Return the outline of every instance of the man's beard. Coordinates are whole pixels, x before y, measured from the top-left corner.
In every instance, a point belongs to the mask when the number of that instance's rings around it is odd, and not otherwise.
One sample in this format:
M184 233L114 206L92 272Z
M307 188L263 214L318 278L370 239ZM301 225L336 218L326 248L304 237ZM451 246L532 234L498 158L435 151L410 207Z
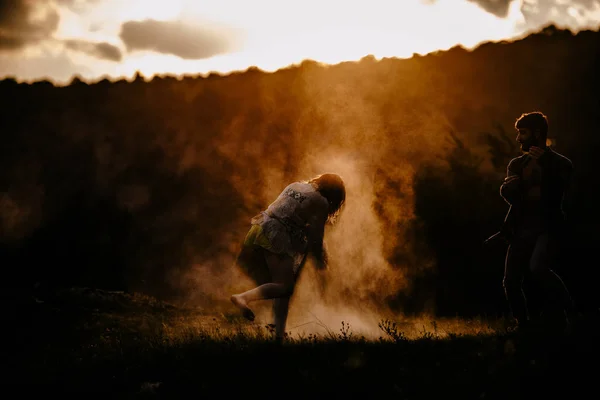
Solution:
M535 140L534 139L521 143L521 150L524 152L528 152L532 146L539 146L538 142Z

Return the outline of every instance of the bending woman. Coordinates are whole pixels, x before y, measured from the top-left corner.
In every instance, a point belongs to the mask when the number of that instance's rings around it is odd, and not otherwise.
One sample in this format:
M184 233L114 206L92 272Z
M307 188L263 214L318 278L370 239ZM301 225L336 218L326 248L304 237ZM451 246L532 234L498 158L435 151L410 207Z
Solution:
M244 317L252 321L255 317L248 304L257 300L274 299L273 309L276 337L281 340L284 336L289 304L299 274L309 254L313 256L316 268L322 271L327 268L328 257L323 238L326 224L334 224L345 201L345 184L338 174L323 174L304 182L295 182L287 186L269 207L251 220L251 227L245 239L237 259L237 265L259 286L240 294L231 295L231 300L242 312Z

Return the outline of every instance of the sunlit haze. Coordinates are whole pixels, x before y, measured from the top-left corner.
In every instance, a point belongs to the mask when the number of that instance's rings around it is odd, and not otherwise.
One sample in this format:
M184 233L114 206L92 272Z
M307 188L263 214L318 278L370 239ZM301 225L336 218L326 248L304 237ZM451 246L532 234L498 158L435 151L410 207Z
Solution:
M458 45L471 48L482 42L516 38L551 23L574 30L597 29L600 19L600 2L591 0L558 1L424 0L319 1L231 0L207 1L183 0L154 1L140 0L6 0L0 2L0 77L12 76L25 81L48 78L60 83L70 81L75 74L92 81L105 77L132 77L137 70L147 77L157 74L204 74L212 71L224 73L254 66L271 71L308 59L329 63L359 59L367 55L382 57L409 57L414 53L424 54Z

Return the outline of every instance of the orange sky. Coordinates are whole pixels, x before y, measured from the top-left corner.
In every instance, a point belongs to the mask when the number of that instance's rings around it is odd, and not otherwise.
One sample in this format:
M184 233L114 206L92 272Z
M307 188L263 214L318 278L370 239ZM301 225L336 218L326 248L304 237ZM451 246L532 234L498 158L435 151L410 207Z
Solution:
M471 48L484 41L515 38L550 23L576 31L582 29L597 29L600 25L600 0L306 0L302 1L272 0L0 0L0 77L13 76L26 81L48 78L60 83L67 83L76 74L93 81L102 77L131 77L137 70L149 77L156 73L206 73L212 71L226 72L245 69L253 65L271 71L308 58L329 63L359 59L365 55L409 57L414 53L424 54L439 49L447 49L458 44Z

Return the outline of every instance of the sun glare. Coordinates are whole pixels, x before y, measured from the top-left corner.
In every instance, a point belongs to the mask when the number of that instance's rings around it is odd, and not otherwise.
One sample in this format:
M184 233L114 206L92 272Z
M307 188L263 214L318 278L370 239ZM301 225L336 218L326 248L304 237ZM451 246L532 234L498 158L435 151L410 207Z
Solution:
M499 18L484 11L472 2L448 0L439 0L432 5L420 0L407 0L400 2L384 0L374 0L370 2L344 2L336 0L322 4L314 0L308 0L302 4L261 0L252 3L231 1L200 3L188 0L166 5L157 2L154 8L144 10L145 15L161 14L164 20L169 16L202 24L207 20L239 28L244 31L244 48L238 52L216 56L206 60L179 62L172 58L147 56L131 56L122 70L130 76L139 70L146 74L184 71L206 73L212 71L228 71L256 66L269 72L308 59L326 63L335 63L351 60L357 60L367 55L373 55L377 58L388 57L409 57L415 53L423 54L440 49L444 50L459 44L470 48L485 40L500 40L515 35L518 24L522 18L518 2L513 2L507 18ZM132 5L120 13L128 13L127 18L140 18L142 13Z
M470 49L485 41L496 41L518 37L537 27L528 26L523 17L520 1L512 1L506 18L500 18L485 11L474 2L463 0L437 0L433 2L418 0L393 1L389 0L353 1L331 0L307 0L300 2L277 0L226 0L201 2L194 0L151 1L147 0L103 0L87 4L87 8L74 12L62 6L60 27L54 36L57 40L70 39L110 43L124 51L123 62L116 64L98 60L88 55L87 61L81 61L86 69L99 76L115 72L131 78L138 70L148 76L165 73L176 74L204 74L214 71L224 73L256 66L266 71L272 71L309 59L330 64L361 59L366 56L408 58L415 53L424 54L438 50L446 50L458 44ZM239 44L236 50L201 60L184 60L167 54L127 53L119 37L122 22L148 20L179 21L205 28L210 27L224 39ZM589 20L597 14L581 14L580 10L570 9L571 15L583 24L590 24Z
M334 63L350 60L357 60L367 55L378 57L409 57L414 53L425 53L440 49L447 49L459 43L471 47L485 40L499 40L514 35L521 15L517 2L513 2L508 18L501 19L483 11L473 3L464 1L439 0L433 6L420 0L407 0L400 2L377 0L367 3L332 1L320 7L312 0L295 7L286 13L281 7L276 7L279 13L269 14L265 12L270 2L263 0L254 8L244 8L245 20L231 11L228 18L214 6L211 10L213 16L229 19L245 26L247 33L245 50L236 58L243 58L247 66L254 65L267 70L273 70L308 58L327 63ZM227 65L219 65L220 68L228 69Z

